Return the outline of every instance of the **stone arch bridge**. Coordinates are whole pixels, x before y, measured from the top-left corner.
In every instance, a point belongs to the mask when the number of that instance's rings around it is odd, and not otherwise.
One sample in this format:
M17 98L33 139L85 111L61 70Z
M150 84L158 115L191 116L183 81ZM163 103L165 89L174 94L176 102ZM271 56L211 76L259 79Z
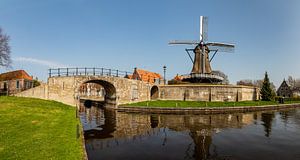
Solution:
M47 84L43 84L40 86L16 94L16 96L32 97L57 101L74 106L77 105L81 98L80 89L81 86L88 83L92 83L100 85L105 91L104 97L102 99L105 104L111 104L115 107L121 104L151 100L151 99L172 100L203 101L251 101L259 99L259 89L255 87L235 85L220 85L198 84L165 85L156 85L138 80L134 80L126 78L129 72L123 72L123 71L100 68L60 68L49 70L49 76ZM88 97L89 100L95 100Z
M105 89L104 102L107 104L111 104L115 106L122 104L150 100L151 98L151 94L158 94L151 91L152 87L157 86L143 81L124 78L130 72L124 72L116 70L107 69L101 68L66 68L64 69L60 68L58 69L53 69L49 70L49 76L47 84L41 84L43 85L22 92L17 94L16 96L33 97L38 98L58 101L67 104L75 106L79 101L81 97L79 90L81 85L88 83L95 83L100 85Z

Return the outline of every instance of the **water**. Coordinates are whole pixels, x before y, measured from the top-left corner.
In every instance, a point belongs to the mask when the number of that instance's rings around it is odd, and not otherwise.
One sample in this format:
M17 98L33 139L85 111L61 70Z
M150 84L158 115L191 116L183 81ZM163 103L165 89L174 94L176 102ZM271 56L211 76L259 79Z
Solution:
M124 160L145 159L153 159L157 160L162 159L218 159L232 160L241 159L279 159L300 160L300 109L293 109L277 111L246 113L207 115L171 115L149 114L142 114L118 112L111 110L104 110L98 107L94 107L88 108L82 107L80 115L83 124L86 143L86 148L89 160L98 159L120 159Z

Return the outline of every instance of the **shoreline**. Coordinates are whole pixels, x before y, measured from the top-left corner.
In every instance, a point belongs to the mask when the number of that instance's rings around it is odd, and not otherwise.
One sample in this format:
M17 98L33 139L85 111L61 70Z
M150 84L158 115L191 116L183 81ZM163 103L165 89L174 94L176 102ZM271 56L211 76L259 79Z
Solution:
M201 107L197 108L193 107L180 108L170 107L157 107L127 106L118 106L118 108L116 108L117 111L131 113L141 113L162 114L216 114L233 113L237 113L252 112L259 111L278 110L296 108L300 107L300 103L293 103L291 104L282 104L272 105L252 106L242 106L222 107Z

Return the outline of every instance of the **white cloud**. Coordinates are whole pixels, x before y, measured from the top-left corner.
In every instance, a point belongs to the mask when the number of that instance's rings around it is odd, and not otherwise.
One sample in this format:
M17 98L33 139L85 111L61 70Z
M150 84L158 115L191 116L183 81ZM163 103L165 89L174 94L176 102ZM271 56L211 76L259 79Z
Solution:
M23 62L32 63L40 65L46 66L50 68L62 68L71 67L63 64L61 64L54 62L46 60L37 59L28 57L15 57L17 58L12 58L13 60L13 62Z

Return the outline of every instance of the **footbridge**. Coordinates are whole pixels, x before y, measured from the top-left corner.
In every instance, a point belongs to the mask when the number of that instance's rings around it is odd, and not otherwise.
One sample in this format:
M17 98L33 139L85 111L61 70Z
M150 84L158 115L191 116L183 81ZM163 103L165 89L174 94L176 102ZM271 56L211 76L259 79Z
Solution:
M158 94L153 92L153 88L157 89L156 85L138 80L134 80L126 78L131 72L102 68L58 68L56 69L49 69L49 73L48 82L39 86L22 92L17 94L16 96L33 97L57 101L74 106L77 105L81 98L87 100L85 99L89 99L88 96L83 96L81 92L82 86L89 84L96 84L101 86L104 91L102 96L98 97L107 104L111 104L115 106L122 104L150 100L151 98L151 94ZM92 100L96 98L94 97L90 99Z

